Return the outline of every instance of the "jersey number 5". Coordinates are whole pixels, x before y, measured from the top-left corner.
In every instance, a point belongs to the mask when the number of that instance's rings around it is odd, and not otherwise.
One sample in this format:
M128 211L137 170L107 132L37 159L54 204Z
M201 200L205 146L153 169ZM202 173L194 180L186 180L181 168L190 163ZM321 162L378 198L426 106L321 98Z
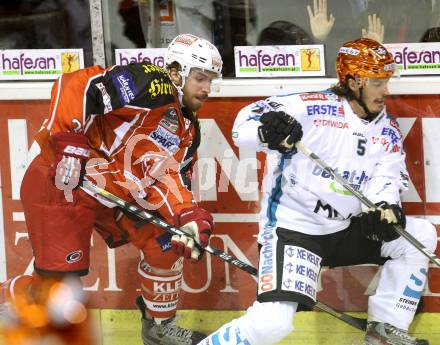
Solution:
M365 153L366 149L365 145L367 142L368 141L364 138L362 138L358 140L357 150L357 154L361 156L363 156Z

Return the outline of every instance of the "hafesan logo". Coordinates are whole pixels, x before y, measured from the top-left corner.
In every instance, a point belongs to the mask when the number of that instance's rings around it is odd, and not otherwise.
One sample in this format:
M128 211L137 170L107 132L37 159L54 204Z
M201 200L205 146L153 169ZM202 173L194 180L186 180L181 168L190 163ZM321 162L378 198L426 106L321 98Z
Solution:
M321 70L320 61L320 53L319 49L318 49L312 48L314 49L301 49L301 67L303 71L319 71Z

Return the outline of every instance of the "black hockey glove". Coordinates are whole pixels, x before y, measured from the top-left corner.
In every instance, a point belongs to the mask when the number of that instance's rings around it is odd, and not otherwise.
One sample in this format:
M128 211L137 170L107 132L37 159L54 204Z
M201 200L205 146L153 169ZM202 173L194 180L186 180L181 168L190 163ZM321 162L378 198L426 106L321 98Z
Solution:
M263 143L268 143L268 149L277 150L281 153L289 153L295 149L295 144L301 140L303 133L301 124L292 117L284 112L280 111L276 112L272 111L263 114L260 118L261 125L258 129L259 140Z
M366 211L353 218L353 221L357 223L360 228L360 230L364 236L371 240L389 242L396 239L400 236L394 229L393 224L397 224L405 228L406 222L405 214L399 205L395 204L389 204L383 201L376 204L379 207L369 209Z

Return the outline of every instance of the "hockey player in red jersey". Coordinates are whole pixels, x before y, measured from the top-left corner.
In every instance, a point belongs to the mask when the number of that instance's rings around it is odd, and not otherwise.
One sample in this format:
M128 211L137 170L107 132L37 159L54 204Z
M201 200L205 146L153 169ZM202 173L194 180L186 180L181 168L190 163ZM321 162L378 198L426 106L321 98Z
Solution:
M245 107L238 114L233 127L234 142L238 147L267 152L270 163L263 184L263 197L259 219L259 235L260 255L257 300L243 316L228 323L200 343L204 345L269 345L279 341L293 330L292 322L299 304L311 307L316 303L318 277L322 266L334 267L368 263L383 265L376 293L368 300L368 320L365 345L427 345L427 341L410 336L408 332L427 279L428 258L394 230L395 223L401 226L433 253L437 245L437 234L434 226L424 219L406 216L401 207L400 193L408 189L409 181L406 169L402 138L397 122L386 113L385 100L389 94L388 85L395 68L393 57L384 46L370 39L359 39L344 44L339 51L336 64L339 83L330 89L319 92L291 94L260 100ZM329 173L304 154L297 152L294 144L300 141L348 181L350 185L376 204L376 208L364 208L358 199L335 181Z
M200 128L195 112L203 105L211 91L212 82L221 77L222 60L218 51L210 42L190 34L176 36L167 49L165 70L147 62L107 68L96 66L62 75L55 83L52 89L49 117L35 138L42 149L27 170L22 183L21 194L29 236L35 258L34 276L20 280L21 284L6 283L3 287L14 295L26 293L28 300L45 306L44 294L33 293L43 287L50 289L49 281L57 281L68 275L82 276L88 274L90 243L93 227L103 237L109 247L114 248L131 241L141 252L141 260L136 268L141 280L141 294L136 302L142 313L142 337L144 344L194 344L204 337L199 333L177 327L175 318L182 280L183 257L199 260L200 253L193 240L183 236L170 236L151 225L138 226L138 221L124 214L115 206L80 188L82 179L86 179L129 202L134 202L190 233L201 246L206 246L213 229L213 219L210 213L195 204L191 190L191 160L200 142ZM174 289L165 293L156 287L165 281ZM46 311L47 323L50 323L50 311Z

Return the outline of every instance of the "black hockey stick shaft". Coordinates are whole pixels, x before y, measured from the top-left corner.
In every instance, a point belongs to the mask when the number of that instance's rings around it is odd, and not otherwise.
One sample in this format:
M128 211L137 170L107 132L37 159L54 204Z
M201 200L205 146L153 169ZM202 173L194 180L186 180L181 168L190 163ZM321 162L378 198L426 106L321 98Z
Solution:
M82 189L104 198L113 203L125 211L127 211L136 216L141 220L147 221L174 235L184 235L191 237L182 230L173 226L135 205L126 201L111 193L85 180L82 184ZM315 305L316 308L327 313L344 322L360 330L365 331L367 322L365 319L355 317L336 311L331 307L321 302L317 301ZM258 276L258 272L256 268L220 250L209 245L201 249L229 263L254 276Z
M356 197L359 201L369 208L376 208L376 205L359 191L355 190L349 183L317 155L302 143L298 141L295 145L298 150L307 156L330 175L337 182ZM438 267L440 267L440 258L436 256L433 252L428 249L401 226L397 224L393 224L395 231L409 242L418 250L427 257L433 263Z

